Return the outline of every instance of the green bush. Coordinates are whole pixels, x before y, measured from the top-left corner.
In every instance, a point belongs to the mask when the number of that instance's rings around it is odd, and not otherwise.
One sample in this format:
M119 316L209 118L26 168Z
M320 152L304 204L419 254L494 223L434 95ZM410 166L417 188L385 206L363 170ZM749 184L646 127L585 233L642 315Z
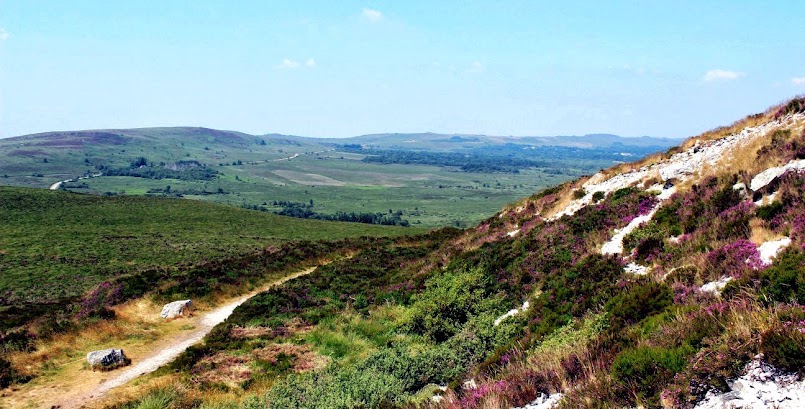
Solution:
M651 315L656 314L672 304L673 300L673 295L671 289L665 284L652 281L650 281L631 287L627 287L624 291L610 299L605 306L605 310L611 314L611 322L616 325L624 323L629 324L634 324Z
M788 371L805 371L805 311L795 307L783 311L778 316L779 321L771 328L762 334L760 348L768 362L781 369Z
M425 291L417 297L414 307L410 325L411 331L424 335L437 342L443 342L458 332L471 316L481 310L482 300L487 303L488 291L490 284L490 276L480 268L468 271L448 272L427 280Z
M776 201L769 204L759 207L756 212L757 216L762 219L766 221L770 221L776 216L781 213L785 210L783 203L779 201Z
M765 299L781 302L789 302L793 301L801 304L805 304L805 253L797 251L785 251L774 263L772 266L761 272L760 276L761 286L761 291Z
M651 406L656 406L658 402L657 392L673 379L674 374L679 373L685 369L688 364L688 357L693 353L693 349L688 346L670 349L643 346L625 350L618 354L612 365L612 378L623 387L637 394L640 398L648 400Z

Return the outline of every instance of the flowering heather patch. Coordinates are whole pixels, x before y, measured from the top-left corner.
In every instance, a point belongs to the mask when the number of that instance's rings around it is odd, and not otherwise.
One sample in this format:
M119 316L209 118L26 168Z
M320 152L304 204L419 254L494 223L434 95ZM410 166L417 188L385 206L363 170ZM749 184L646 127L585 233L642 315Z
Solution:
M761 259L756 245L749 240L741 239L710 252L707 257L708 263L711 267L710 276L711 279L717 279L723 276L731 276L735 278L739 278L743 275L752 271L764 268L764 265Z
M123 288L122 284L113 284L107 281L99 285L87 296L81 301L76 317L80 319L95 316L103 316L112 312L107 309L123 300Z

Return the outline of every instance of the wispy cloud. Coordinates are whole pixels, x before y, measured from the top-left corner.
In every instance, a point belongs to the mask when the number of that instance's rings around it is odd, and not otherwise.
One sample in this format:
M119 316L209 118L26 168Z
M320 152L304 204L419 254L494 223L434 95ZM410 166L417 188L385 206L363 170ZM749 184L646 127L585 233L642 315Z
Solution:
M714 69L706 72L703 79L705 82L728 81L735 80L745 76L745 73L741 72L726 70L718 69Z
M795 85L805 85L805 77L795 77L791 79L791 82Z
M314 68L317 64L315 58L308 58L304 63L288 58L284 58L275 68L282 69L296 69L304 67L310 68Z
M0 41L4 41L8 39L9 38L9 34L8 33L4 28L0 28Z
M480 73L484 72L486 68L483 64L478 61L475 61L471 63L469 68L468 71L472 73Z
M380 11L373 9L368 8L364 8L362 11L362 16L369 21L375 23L373 22L378 22L382 20L383 19L383 15Z
M282 61L277 67L277 68L282 69L291 69L298 68L301 64L297 61L286 58L282 60Z

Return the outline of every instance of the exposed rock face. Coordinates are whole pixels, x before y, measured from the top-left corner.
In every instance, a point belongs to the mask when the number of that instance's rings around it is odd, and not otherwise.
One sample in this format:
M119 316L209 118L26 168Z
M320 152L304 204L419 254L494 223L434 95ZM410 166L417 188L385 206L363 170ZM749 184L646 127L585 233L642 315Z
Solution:
M749 408L800 408L805 407L805 380L800 380L796 374L785 374L781 373L771 366L763 362L761 355L747 365L744 375L728 383L731 390L724 393L709 392L703 401L696 405L696 409Z
M90 368L95 369L109 370L130 364L131 360L126 357L122 349L106 349L104 350L92 351L87 354L87 358Z
M183 315L188 312L192 304L192 300L179 300L166 304L163 308L160 314L161 317L167 319L172 319Z

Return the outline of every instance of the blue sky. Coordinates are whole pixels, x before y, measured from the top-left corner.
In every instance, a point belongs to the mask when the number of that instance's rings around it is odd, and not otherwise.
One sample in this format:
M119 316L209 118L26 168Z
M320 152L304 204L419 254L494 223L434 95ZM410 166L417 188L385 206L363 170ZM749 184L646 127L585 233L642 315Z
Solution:
M730 1L266 1L0 1L0 137L53 130L189 125L263 133L280 133L326 137L388 132L482 133L500 135L559 135L597 133L685 137L728 123L805 92L805 44L802 40L805 2L784 0L770 2Z

